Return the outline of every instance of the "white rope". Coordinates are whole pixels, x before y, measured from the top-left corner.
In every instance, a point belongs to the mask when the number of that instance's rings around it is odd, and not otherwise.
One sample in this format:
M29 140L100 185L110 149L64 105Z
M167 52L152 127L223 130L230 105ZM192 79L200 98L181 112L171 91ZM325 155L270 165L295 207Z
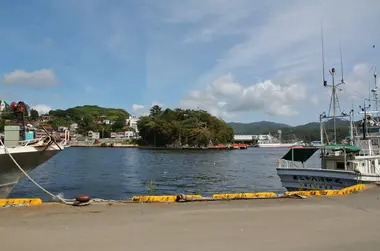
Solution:
M24 175L38 187L43 191L48 194L54 198L56 198L63 203L67 205L71 205L74 203L69 201L57 195L55 195L50 192L44 188L31 178L23 169L17 162L4 144L2 140L0 138L0 142L2 146L3 146L5 151L10 157L15 164Z

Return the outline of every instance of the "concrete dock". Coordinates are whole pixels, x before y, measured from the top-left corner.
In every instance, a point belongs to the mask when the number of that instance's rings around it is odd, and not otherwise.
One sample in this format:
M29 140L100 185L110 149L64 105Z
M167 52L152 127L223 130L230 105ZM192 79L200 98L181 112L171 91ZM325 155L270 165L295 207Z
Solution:
M380 188L374 188L359 193L337 197L310 197L306 199L259 200L181 203L92 205L85 207L74 207L62 205L47 204L40 206L0 209L0 225L1 247L5 250L52 250L56 251L79 250L163 250L167 251L210 250L315 250L367 250L380 250Z

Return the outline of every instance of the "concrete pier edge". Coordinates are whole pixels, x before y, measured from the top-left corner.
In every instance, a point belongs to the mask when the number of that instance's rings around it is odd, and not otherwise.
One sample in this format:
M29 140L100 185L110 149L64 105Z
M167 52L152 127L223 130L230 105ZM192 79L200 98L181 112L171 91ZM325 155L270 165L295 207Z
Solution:
M272 199L295 198L303 198L311 196L343 196L369 189L379 186L379 184L360 184L352 186L339 190L323 190L301 191L286 192L283 194L277 194L273 192L240 193L226 193L214 194L210 197L204 197L198 194L193 194L187 195L183 194L179 195L162 195L134 196L129 200L111 200L93 199L90 204L113 203L165 203L184 202L207 201L243 200L254 199ZM44 202L39 198L12 198L8 199L0 199L0 207L21 206L34 206L43 204L61 204L58 202Z

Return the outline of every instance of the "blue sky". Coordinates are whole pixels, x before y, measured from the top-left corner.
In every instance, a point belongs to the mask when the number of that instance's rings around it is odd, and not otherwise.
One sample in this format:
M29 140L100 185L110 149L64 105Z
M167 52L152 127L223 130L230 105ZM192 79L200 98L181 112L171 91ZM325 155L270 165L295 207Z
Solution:
M328 108L329 100L328 89L322 87L320 26L323 19L325 43L326 68L335 67L340 81L339 41L342 41L345 84L343 91L339 93L342 107L348 109L359 104L368 92L368 83L373 80L369 71L374 64L380 65L380 34L377 27L380 22L380 2L374 0L352 1L337 0L333 1L272 0L266 1L244 0L167 0L111 1L99 0L60 0L0 1L0 56L0 97L8 101L24 101L41 111L87 104L122 108L137 115L144 114L152 104L160 104L164 107L201 108L228 121L249 122L267 120L295 125L317 120L319 114Z

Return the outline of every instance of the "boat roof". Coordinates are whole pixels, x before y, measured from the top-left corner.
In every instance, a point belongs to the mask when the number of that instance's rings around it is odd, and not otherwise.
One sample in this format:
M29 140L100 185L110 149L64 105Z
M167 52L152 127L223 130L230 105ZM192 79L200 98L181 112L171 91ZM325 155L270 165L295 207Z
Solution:
M290 149L289 150L282 158L282 159L290 161L303 162L301 163L306 162L309 158L313 156L315 152L321 149L326 149L334 151L343 151L343 150L347 152L359 152L361 149L358 147L350 145L336 144L330 144L328 145L321 146L305 147L294 147Z
M359 152L361 149L359 147L350 145L338 144L331 144L324 146L323 146L319 148L323 148L335 151L344 150L347 152Z
M291 148L282 158L282 159L290 161L305 162L317 151L320 149L317 147L294 147L296 148Z

